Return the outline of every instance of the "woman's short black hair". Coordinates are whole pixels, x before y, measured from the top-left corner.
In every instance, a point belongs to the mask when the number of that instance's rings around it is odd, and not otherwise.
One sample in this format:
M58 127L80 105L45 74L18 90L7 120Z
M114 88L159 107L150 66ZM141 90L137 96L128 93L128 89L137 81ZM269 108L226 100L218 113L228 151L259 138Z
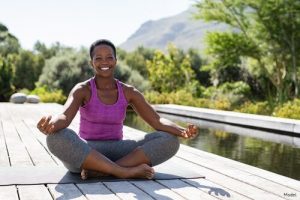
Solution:
M110 41L106 39L102 39L98 40L93 43L92 44L90 47L89 54L90 52L90 57L92 60L93 56L93 54L92 56L94 50L96 46L102 45L106 45L110 46L113 50L114 57L116 58L116 48L114 44Z

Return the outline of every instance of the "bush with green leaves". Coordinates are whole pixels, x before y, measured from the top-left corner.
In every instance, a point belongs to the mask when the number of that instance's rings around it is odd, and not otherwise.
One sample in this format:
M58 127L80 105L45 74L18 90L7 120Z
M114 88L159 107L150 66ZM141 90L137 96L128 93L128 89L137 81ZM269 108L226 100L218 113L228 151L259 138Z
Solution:
M55 103L64 104L67 98L63 93L63 91L59 89L51 89L48 87L44 85L43 86L39 86L37 87L33 90L29 92L29 94L33 94L39 96L41 101L42 102L47 103L45 102L50 102ZM25 92L26 92L26 90L22 90Z
M16 89L25 88L29 89L30 90L34 89L35 85L35 82L37 82L44 66L45 65L45 61L43 57L41 55L37 55L31 52L32 51L22 50L18 55L15 60L15 71L13 83L16 88Z
M136 70L130 68L125 62L119 61L116 67L114 77L123 82L131 85L135 87L140 91L142 92L150 89L149 81L145 80L143 76Z
M282 105L280 105L276 106L272 115L276 117L290 118L295 119L300 119L300 99L295 99L291 101L289 101L287 102Z
M191 67L190 56L181 54L181 51L173 45L168 45L168 54L165 54L161 51L155 51L154 56L152 60L147 62L147 67L149 74L149 79L152 89L153 89L159 92L165 92L169 93L175 91L184 87L191 81L195 80L195 74Z
M234 110L235 112L239 112L252 114L267 115L271 115L272 113L272 108L270 104L266 101L260 102L250 102L248 101L246 102Z
M0 101L7 101L11 95L14 91L13 81L14 73L14 65L13 61L15 56L11 55L9 55L6 57L4 57L0 55Z
M77 51L74 49L65 49L64 51L59 53L58 55L47 60L41 76L40 75L39 81L42 85L46 85L51 88L61 89L66 96L78 82L84 81L93 76L93 71L89 64L89 58L87 54L87 50L83 49Z
M211 99L212 100L216 102L223 102L223 106L222 105L221 107L222 103L218 104L221 106L216 105L211 107L216 107L221 109L222 107L226 108L226 110L237 106L248 100L248 99L250 92L250 87L247 83L240 81L238 82L233 82L231 83L227 82L217 87L213 86L206 88L202 93L202 97Z

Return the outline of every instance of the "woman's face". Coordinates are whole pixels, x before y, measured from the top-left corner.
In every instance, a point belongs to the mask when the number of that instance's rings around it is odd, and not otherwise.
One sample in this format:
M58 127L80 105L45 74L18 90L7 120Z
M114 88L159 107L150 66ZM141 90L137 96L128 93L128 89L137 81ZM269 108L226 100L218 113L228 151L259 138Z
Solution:
M99 45L95 47L92 55L93 55L91 62L91 64L97 76L98 75L106 77L113 76L114 69L116 65L117 61L117 60L114 55L113 49L110 46L106 45L102 44L104 45Z

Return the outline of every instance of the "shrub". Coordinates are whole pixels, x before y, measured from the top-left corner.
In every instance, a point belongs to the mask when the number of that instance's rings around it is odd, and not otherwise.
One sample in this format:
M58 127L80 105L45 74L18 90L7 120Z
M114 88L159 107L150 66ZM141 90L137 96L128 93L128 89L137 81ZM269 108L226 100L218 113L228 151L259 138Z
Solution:
M278 117L289 118L296 119L300 119L300 99L294 99L293 101L289 101L285 103L281 106L279 106L275 107L274 112L272 114L273 116Z
M61 104L64 104L67 98L63 95L63 91L58 89L55 89L51 90L46 86L39 86L41 87L36 87L32 92L31 90L30 94L34 94L38 96L39 96L41 101L46 103L47 102L53 102Z
M272 111L272 109L268 102L264 101L265 102L258 102L254 103L247 101L238 108L233 111L239 112L252 114L267 115L271 115Z

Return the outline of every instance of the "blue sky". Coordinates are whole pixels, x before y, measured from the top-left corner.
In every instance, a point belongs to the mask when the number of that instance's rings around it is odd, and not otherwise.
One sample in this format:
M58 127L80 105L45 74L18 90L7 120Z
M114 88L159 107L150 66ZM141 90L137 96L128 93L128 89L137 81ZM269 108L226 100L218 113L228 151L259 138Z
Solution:
M83 46L88 46L95 40L101 38L106 38L118 45L125 41L133 33L139 28L141 24L148 20L155 20L177 14L187 9L196 2L193 0L103 0L0 0L0 22L7 26L10 32L18 38L23 48L27 49L31 49L37 40L49 45L57 41L65 45L76 47Z

